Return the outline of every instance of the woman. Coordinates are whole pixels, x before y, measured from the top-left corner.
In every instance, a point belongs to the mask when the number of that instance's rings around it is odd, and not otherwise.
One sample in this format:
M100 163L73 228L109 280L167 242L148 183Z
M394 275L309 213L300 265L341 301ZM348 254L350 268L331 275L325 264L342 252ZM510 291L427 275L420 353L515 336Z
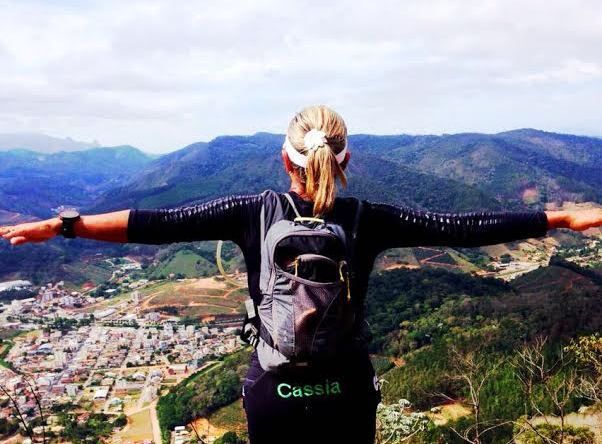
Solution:
M250 438L253 444L302 442L313 443L372 443L375 435L375 410L380 398L379 386L367 353L363 314L363 301L374 260L379 253L388 248L416 246L478 246L544 236L548 230L560 227L582 230L602 224L602 210L513 212L431 213L390 205L364 201L359 219L355 220L357 199L336 197L336 180L346 185L345 168L349 161L346 124L337 113L323 106L305 108L291 120L282 151L284 166L291 179L289 194L296 209L302 216L319 216L341 225L348 234L357 228L357 239L352 256L355 269L351 287L358 327L348 349L329 367L309 368L293 377L262 370L254 350L242 390ZM261 297L259 287L261 194L229 196L198 205L168 209L132 209L103 214L82 216L75 224L75 234L79 237L116 242L131 242L152 244L219 239L234 241L242 250L247 266L250 297L258 304ZM14 245L44 241L60 233L61 221L54 217L45 221L0 227L0 234ZM288 218L294 218L295 210L284 194L278 193Z

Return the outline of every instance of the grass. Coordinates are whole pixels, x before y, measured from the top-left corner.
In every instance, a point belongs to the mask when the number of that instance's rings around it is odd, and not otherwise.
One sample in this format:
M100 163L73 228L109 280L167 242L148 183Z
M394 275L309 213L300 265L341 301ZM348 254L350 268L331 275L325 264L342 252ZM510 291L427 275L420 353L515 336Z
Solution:
M11 363L5 360L5 359L13 345L12 341L5 341L2 345L2 349L0 352L0 366L10 369L14 369Z
M481 269L463 257L458 253L457 252L452 250L448 250L447 252L452 259L459 265L463 268L464 271L478 271Z
M211 263L205 258L189 250L181 250L177 252L165 262L161 264L153 271L152 275L157 276L162 275L166 276L172 273L181 273L188 277L197 277L207 275L207 271L215 272L215 265Z
M5 330L0 333L0 336L3 341L0 345L0 366L13 370L15 370L11 363L5 360L7 356L11 349L14 345L13 339L19 336L23 336L29 334L39 334L39 330L31 331L9 330Z
M76 284L81 284L85 281L92 281L97 284L108 281L112 274L110 267L106 263L99 261L91 261L77 260L75 262L63 265L63 269Z
M208 421L213 425L219 428L238 432L242 432L246 431L246 418L244 410L242 406L242 400L240 399L226 406L219 409L208 417Z

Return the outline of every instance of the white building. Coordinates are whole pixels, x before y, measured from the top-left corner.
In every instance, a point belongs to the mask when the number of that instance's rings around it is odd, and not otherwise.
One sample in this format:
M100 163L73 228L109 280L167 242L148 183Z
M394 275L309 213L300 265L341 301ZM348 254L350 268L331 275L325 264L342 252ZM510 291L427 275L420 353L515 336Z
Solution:
M141 396L140 394L141 402L151 402L156 398L157 392L157 388L154 386L146 386L142 391Z
M62 368L64 367L66 363L66 359L65 354L62 350L56 350L54 354L54 362L55 368Z
M20 300L12 300L10 307L10 313L13 314L17 314L21 311L22 303Z
M77 384L66 384L66 392L68 396L72 397L76 397L78 393L79 389Z
M154 322L158 322L160 319L161 318L160 313L156 312L150 312L146 314L145 318L147 321Z
M94 311L94 317L98 319L101 319L109 316L115 313L116 310L113 308L109 308L107 309Z
M93 398L93 400L106 400L108 395L109 387L99 387L95 392Z
M76 300L73 296L64 296L61 300L61 305L68 307L72 307L75 304Z

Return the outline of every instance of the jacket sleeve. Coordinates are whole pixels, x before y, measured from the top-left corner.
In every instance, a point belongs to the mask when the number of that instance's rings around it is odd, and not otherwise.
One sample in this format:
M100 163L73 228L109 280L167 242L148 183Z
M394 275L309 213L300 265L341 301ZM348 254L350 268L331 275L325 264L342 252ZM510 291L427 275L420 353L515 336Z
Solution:
M167 209L130 209L127 231L128 242L148 244L163 244L177 242L186 242L208 240L230 240L239 244L250 231L256 226L261 206L261 195L236 195L219 198L200 204Z
M522 239L546 236L548 223L545 211L510 212L506 211L490 212L441 213L424 211L386 204L365 202L366 214L362 219L365 223L363 232L373 241L373 246L380 250L397 247L424 246L448 246L471 247L497 244ZM370 230L372 234L365 232Z

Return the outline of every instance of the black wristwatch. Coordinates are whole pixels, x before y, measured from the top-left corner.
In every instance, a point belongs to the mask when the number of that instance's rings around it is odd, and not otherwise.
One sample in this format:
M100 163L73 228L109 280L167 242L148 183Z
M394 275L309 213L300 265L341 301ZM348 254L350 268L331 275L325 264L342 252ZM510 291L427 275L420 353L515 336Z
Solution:
M76 208L71 208L69 209L65 209L59 212L59 215L58 215L62 222L61 231L61 235L66 238L75 238L74 223L80 219L80 215Z

